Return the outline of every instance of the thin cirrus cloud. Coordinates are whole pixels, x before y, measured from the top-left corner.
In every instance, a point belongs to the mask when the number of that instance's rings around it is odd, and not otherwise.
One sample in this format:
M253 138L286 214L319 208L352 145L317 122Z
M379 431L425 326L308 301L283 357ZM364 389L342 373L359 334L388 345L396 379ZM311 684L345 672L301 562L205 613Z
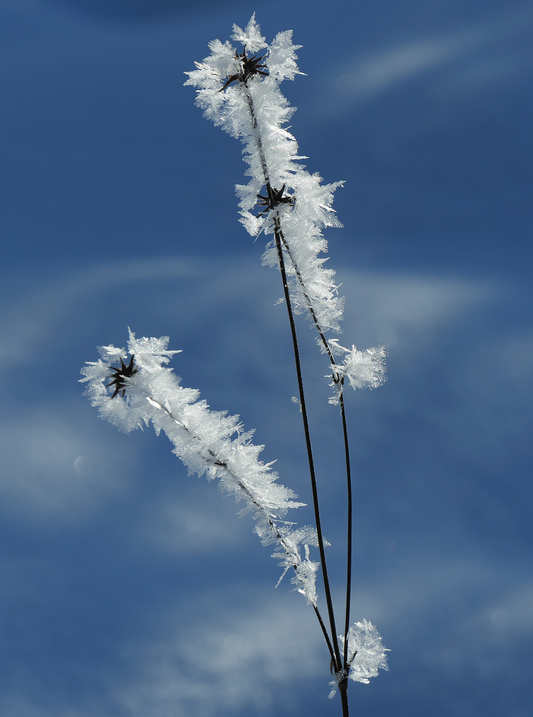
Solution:
M171 713L176 717L193 714L197 717L209 717L223 713L236 713L240 710L268 710L269 706L284 704L284 691L289 704L295 682L323 676L324 707L327 703L328 684L323 672L324 652L320 631L314 623L314 615L298 595L280 595L276 593L250 602L251 595L247 590L245 599L237 594L225 595L220 590L209 594L197 596L197 604L208 604L200 620L192 618L185 627L181 614L167 616L168 626L164 638L141 643L133 656L136 666L135 671L112 691L113 702L133 717L163 717Z
M183 290L187 292L186 322L192 322L196 310L198 320L206 310L211 316L213 304L238 302L242 305L242 297L247 295L248 290L258 286L277 296L277 284L272 276L271 289L267 289L266 270L255 261L216 260L170 257L163 259L140 258L119 264L111 263L61 279L56 279L52 286L43 286L31 295L14 301L5 309L0 328L5 339L0 350L0 364L4 370L20 362L29 361L42 341L47 341L61 330L62 323L75 311L82 309L84 303L101 295L107 296L126 285L139 285L139 303L145 304L151 297L146 288L152 281L154 286L163 280L176 279L176 301ZM343 272L341 292L347 295L344 330L351 322L351 314L357 317L359 341L372 333L375 341L395 343L398 327L407 325L423 329L489 297L496 290L486 283L444 277L437 279L420 275ZM178 316L182 302L174 304ZM368 329L360 335L364 325ZM172 325L167 330L172 336Z
M377 343L385 343L402 351L417 350L416 333L446 326L455 318L481 306L488 301L504 294L504 288L489 281L451 277L434 277L426 275L405 274L365 273L343 270L341 292L346 295L346 306L343 330L347 341L356 341L362 347Z
M58 277L51 285L45 285L31 294L14 301L4 310L0 330L7 339L0 349L0 365L5 369L20 361L29 360L41 341L47 340L57 332L65 318L90 298L108 291L110 287L121 286L128 283L171 278L179 279L193 277L201 271L195 263L187 259L175 258L159 259L143 258L119 263L107 263L89 270Z
M336 88L338 95L348 101L361 103L375 98L405 82L433 70L451 65L458 60L461 64L461 86L467 81L470 85L489 82L515 71L520 58L507 52L495 52L495 47L509 39L520 39L523 34L530 31L533 23L533 14L530 7L490 21L485 21L439 37L427 38L406 42L383 50L368 57L353 61L349 71L339 74L336 81Z
M252 588L236 590L219 589L196 595L195 600L199 615L190 613L185 625L181 611L158 616L158 631L161 636L146 636L116 649L131 660L127 673L117 680L110 696L112 703L135 717L147 714L162 717L170 711L177 717L193 714L200 717L243 710L268 710L274 703L278 709L294 707L294 684L319 683L316 694L323 695L325 711L328 688L322 665L327 657L312 613L296 595L280 590L254 600ZM377 621L397 671L402 672L405 661L415 662L422 675L428 676L428 664L439 664L439 679L449 681L456 677L457 665L474 673L485 670L486 654L492 654L492 670L508 676L513 668L506 664L506 655L517 649L531 627L531 584L519 584L495 599L493 589L493 565L466 561L454 562L434 556L431 560L403 565L398 572L376 582L366 580L367 589L353 594L353 620L365 618ZM431 644L427 644L428 623L443 609L449 609L451 630L435 632ZM504 641L508 652L494 656L491 648ZM407 645L403 639L406 628L411 636ZM395 678L393 673L380 679ZM208 659L209 673L204 671Z
M242 305L242 296L260 287L259 303L272 306L275 293L267 270L252 262L244 262L221 271L220 261L200 267L198 262L174 259L153 261L139 260L121 265L106 265L64 280L14 304L4 320L4 370L32 356L44 342L57 349L46 348L60 359L63 326L69 315L83 310L85 304L104 292L106 300L114 301L114 292L122 291L125 284L142 286L139 302L146 303L151 287L159 285L162 279L177 279L175 289L170 285L165 313L169 313L168 304L177 309L186 302L188 321L194 338L198 324L208 328L217 320L212 308L217 297L219 315L225 315ZM0 488L5 500L17 510L58 517L80 515L122 486L105 477L110 472L115 476L125 473L124 459L113 446L113 434L104 440L73 408L50 403L33 407L29 419L10 418L2 433L3 466ZM344 343L356 343L361 348L387 342L397 355L416 351L421 337L427 343L431 330L449 325L455 318L479 307L496 294L495 286L484 282L399 274L395 275L342 271L342 291L347 297ZM170 527L178 523L186 534L196 534L199 551L203 550L224 532L225 521L217 523L182 506L176 511L167 505L165 514L148 516L145 529L161 550L174 552L179 542ZM273 344L279 328L277 320L283 321L283 307L274 307L268 318L276 323L260 323L270 336L265 345ZM143 319L149 323L151 314L166 328L167 321L156 295ZM265 348L263 356L256 352L260 372L271 375L273 358ZM176 328L184 320L168 316L168 332L176 342L179 338ZM122 334L114 340L118 344L126 338L125 324ZM96 360L96 350L92 349L86 360ZM209 345L209 337L201 336L197 340ZM175 367L186 376L186 364ZM79 386L80 407L85 400ZM521 353L510 349L513 356ZM433 341L439 340L435 331Z

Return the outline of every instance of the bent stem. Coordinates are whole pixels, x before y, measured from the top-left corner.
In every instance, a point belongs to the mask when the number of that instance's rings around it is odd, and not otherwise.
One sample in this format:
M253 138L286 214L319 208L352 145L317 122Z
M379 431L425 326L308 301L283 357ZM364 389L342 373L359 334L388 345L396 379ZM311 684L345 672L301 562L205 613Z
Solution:
M271 516L263 507L250 490L233 472L227 463L220 461L212 450L208 449L205 460L223 468L234 475L236 482L251 502L264 516L273 533L289 558L291 557L291 551ZM333 664L340 665L340 657L337 640L332 644L317 604L313 602L313 607L325 639ZM321 556L323 560L323 571L325 583L327 585L326 592L329 597L327 601L330 620L334 617L331 607L331 599L325 564L324 545L321 529L317 501L315 513L317 520L317 535ZM197 438L185 424L177 419L167 407L145 393L151 404L160 409L194 439ZM313 463L312 452L310 452L310 468L312 473L312 480L315 486L315 496L316 490L316 482ZM301 384L301 373L298 355L298 372L300 379L301 393L303 397L303 384ZM310 444L309 431L306 418L305 425L307 426L306 437L310 451ZM297 565L293 564L293 568L297 571ZM292 318L291 326L294 326L294 319ZM344 717L349 714L343 710ZM335 629L334 620L331 628ZM296 352L299 349L296 344ZM297 338L294 332L293 337Z
M282 241L283 235L281 231L279 214L277 211L274 220L274 230L278 259L282 280L292 339L300 402L311 481L315 519L325 593L332 640L328 646L331 652L331 642L333 649L332 658L336 668L336 672L342 669L342 662L338 645L336 626L326 561L318 498L318 492L304 390L299 348L293 310L290 295L283 254ZM268 197L271 208L274 208L275 202L274 192L271 183L264 150L259 132L252 97L244 80L243 85L246 96L256 140Z
M346 415L343 390L344 378L339 378L334 370L332 377L334 384L340 384L339 400L343 435L347 484L347 560L346 583L345 616L343 662L343 669L348 670L348 641L347 637L350 624L351 587L352 561L353 527L353 505L351 471L351 466ZM294 271L300 285L309 311L323 347L332 365L336 364L335 360L308 294L300 271L291 253L290 248L284 238L283 233L279 231L282 245L290 260Z
M297 335L282 249L279 226L279 217L275 218L275 237L281 274L292 339L300 402L308 459L312 490L315 519L323 577L325 593L331 632L333 639L333 643L336 671L341 669L341 660L339 651L331 593L327 569L323 535L322 531L315 468L307 412L300 357ZM270 196L271 187L267 186Z
M344 647L342 660L337 646L336 631L321 527L316 480L305 400L297 336L287 279L283 251L287 254L299 283L314 325L316 329L325 352L330 360L332 367L336 364L333 354L325 336L304 283L301 273L281 230L279 212L275 213L274 220L274 231L279 265L281 273L292 338L306 443L311 479L315 517L328 611L334 646L336 670L348 670L347 639L350 622L350 617L353 533L352 527L353 515L353 504L351 470L346 414L342 387L344 380L333 371L333 381L341 386L339 403L340 407L345 458L345 466L347 482L347 559L345 605ZM269 202L271 210L275 208L275 196L270 180L266 159L259 132L252 98L245 81L243 84L250 113L252 126L254 130ZM346 690L340 690L341 696L346 693L347 685L346 681Z

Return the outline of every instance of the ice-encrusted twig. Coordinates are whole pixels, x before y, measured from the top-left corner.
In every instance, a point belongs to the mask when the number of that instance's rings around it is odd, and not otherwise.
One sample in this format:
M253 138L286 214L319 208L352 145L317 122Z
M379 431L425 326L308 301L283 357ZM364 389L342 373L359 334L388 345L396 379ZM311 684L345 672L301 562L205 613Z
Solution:
M236 189L240 199L241 221L251 236L274 233L274 220L272 212L263 212L259 216L252 213L262 188L267 186L267 199L274 200L281 221L285 247L290 251L287 269L291 282L291 296L296 314L307 311L311 302L322 330L340 330L344 301L338 294L334 270L324 268L325 258L318 256L327 251L327 243L322 234L323 227L341 226L332 207L333 193L343 182L323 185L321 177L305 170L295 137L284 128L294 111L279 89L279 83L300 73L296 64L296 51L300 46L292 44L292 31L280 32L269 46L262 36L253 16L245 30L235 26L232 39L244 46L244 54L265 52L267 77L257 71L250 74L244 81L232 83L221 92L228 77L243 76L243 58L228 41L223 44L218 39L208 44L213 53L189 73L187 84L197 88L197 103L208 118L244 143L243 157L248 165L246 174L251 177L247 185L237 185ZM277 268L278 260L275 242L270 242L264 257L264 263Z
M196 65L185 84L197 87L197 105L204 110L205 116L244 144L243 156L248 168L245 174L251 177L247 185L237 185L236 190L240 200L241 221L251 235L279 233L289 281L292 307L295 313L307 312L320 337L324 350L334 358L325 334L328 330L339 331L344 309L344 298L339 297L334 270L325 267L327 244L322 232L326 227L342 227L332 206L334 191L345 183L340 181L324 185L318 173L310 174L302 163L295 137L285 127L295 110L280 91L279 84L286 79L293 80L296 74L301 74L296 63L296 52L301 46L292 44L292 31L280 32L269 46L261 33L254 14L244 30L234 24L232 39L243 45L244 51L240 54L230 42L222 43L218 40L210 42L211 55ZM268 244L262 263L274 267L279 267L279 255L276 238ZM268 209L258 214L252 213L264 186L267 194L260 203ZM379 372L382 384L385 379L384 364L382 359ZM366 385L357 379L351 382L353 388ZM251 54L263 56L250 65ZM357 378L356 367L353 363L352 375Z
M270 466L257 459L263 448L250 442L254 431L244 432L238 416L229 416L224 412L211 411L205 401L199 399L199 391L181 386L172 370L164 366L177 351L168 351L168 337L139 339L130 331L128 350L109 346L99 348L102 359L97 362L89 362L82 370L84 377L81 381L88 384L86 392L92 404L98 407L101 416L126 433L151 422L157 434L164 431L174 446L173 452L182 460L189 472L207 476L208 480L219 479L221 490L246 504L239 514L254 513L255 531L264 545L276 544L274 555L283 569L282 577L291 568L295 569L291 581L311 606L317 608L316 575L319 564L310 559L308 546L317 546L316 530L310 526L295 529L295 524L284 519L288 510L302 506L293 491L277 482L278 476ZM112 368L111 364L120 361L122 368L129 354L129 369ZM300 550L302 545L305 551L302 557Z

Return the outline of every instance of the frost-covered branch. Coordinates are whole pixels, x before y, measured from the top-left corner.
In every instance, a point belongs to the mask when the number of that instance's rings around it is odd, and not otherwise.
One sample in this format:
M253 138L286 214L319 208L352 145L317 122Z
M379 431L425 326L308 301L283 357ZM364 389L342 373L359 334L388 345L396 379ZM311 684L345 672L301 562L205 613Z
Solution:
M164 366L177 351L168 351L168 337L137 339L131 331L127 351L113 346L100 347L101 360L89 363L81 370L85 377L80 381L88 383L86 392L92 404L98 407L100 415L126 433L151 423L158 435L163 430L174 446L173 452L180 458L190 473L207 476L208 480L219 479L222 491L246 503L239 516L253 511L255 522L254 531L265 545L276 544L274 555L284 570L279 582L290 568L295 569L291 581L311 606L317 608L316 575L319 565L309 558L309 546L317 546L316 530L310 526L295 528L294 523L284 520L287 510L305 505L296 501L294 492L277 482L278 476L270 466L257 459L263 448L250 442L254 431L244 432L238 416L229 416L224 412L211 411L205 401L199 399L199 391L181 386L172 370ZM119 369L110 365L120 361ZM303 557L300 551L302 545L304 550Z
M236 190L240 200L241 221L251 235L274 234L274 240L268 243L262 263L274 267L280 267L279 248L281 244L289 284L292 308L295 313L307 312L319 335L319 340L331 363L335 365L333 349L325 337L327 330L340 331L340 322L343 317L344 299L339 297L334 270L325 268L327 244L322 232L326 227L342 227L332 207L334 190L343 185L342 181L324 185L318 173L310 174L301 162L296 139L284 128L294 111L278 87L284 79L293 80L296 74L302 74L296 64L298 45L292 44L292 31L280 32L269 46L262 35L253 15L245 30L234 25L232 39L245 48L240 54L229 42L212 41L209 45L212 53L190 73L186 84L197 88L197 103L204 111L205 116L244 144L243 154L248 167L245 173L250 179L247 185L237 185ZM385 381L383 346L369 350L362 377L357 374L360 362L351 362L350 384L354 387L376 387ZM376 363L371 382L366 379L369 365L375 356ZM343 390L339 372L333 370L333 382L340 385L336 393ZM257 214L252 211L257 205L267 208ZM260 193L266 187L265 196Z

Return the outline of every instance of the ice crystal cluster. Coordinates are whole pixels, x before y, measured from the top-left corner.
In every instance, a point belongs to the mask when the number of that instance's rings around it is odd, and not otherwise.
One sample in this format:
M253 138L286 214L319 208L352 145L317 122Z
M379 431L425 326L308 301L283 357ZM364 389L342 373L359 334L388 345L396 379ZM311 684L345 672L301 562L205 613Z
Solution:
M196 389L184 388L171 369L165 366L178 351L168 350L168 337L139 339L130 331L128 350L112 346L100 347L101 360L88 363L82 370L87 387L86 394L101 416L126 433L152 423L157 434L163 431L174 446L173 452L180 458L191 474L206 475L208 480L219 479L220 489L245 504L239 515L252 512L255 520L254 530L264 545L276 545L274 556L285 573L292 568L295 572L291 581L311 606L316 604L316 574L319 564L309 559L309 546L317 545L316 530L311 527L295 528L294 523L284 520L287 510L302 506L294 492L277 482L278 476L270 466L257 459L264 447L251 443L253 431L244 432L238 416L228 416L226 412L211 411ZM125 395L111 396L110 371L119 371L110 364L124 361L129 356L137 371L121 379Z
M285 127L294 111L278 87L285 78L292 80L299 71L296 63L298 46L292 43L292 31L283 31L268 45L253 15L245 30L234 24L232 39L243 46L244 52L262 57L265 70L252 74L243 81L243 57L230 42L212 41L209 45L212 54L196 65L185 84L197 87L197 105L204 110L205 116L244 144L243 154L248 167L245 173L250 179L247 185L237 185L236 190L240 200L241 222L252 236L278 232L290 281L291 299L295 313L308 313L325 344L324 333L330 330L338 332L343 315L344 299L339 296L334 270L325 267L327 244L322 232L325 227L342 227L332 207L333 193L343 182L324 184L318 173L310 174L301 162L297 142ZM361 353L354 347L345 350L337 344L336 348L350 354L342 367L337 367L353 388L375 388L385 381L384 346ZM273 193L283 191L283 197L270 212L252 213L264 186ZM274 267L280 266L276 242L270 241L263 257L263 264ZM228 84L228 78L238 78ZM338 400L338 390L333 400Z
M347 677L355 682L369 684L369 678L378 676L378 669L388 670L387 658L386 654L389 650L383 646L382 638L374 625L370 621L364 620L355 624L348 630L348 644L347 649L349 669ZM338 682L346 676L342 670L335 677L335 681L331 682L332 689L329 696L331 699L335 695ZM344 637L339 636L339 644L344 650Z
M336 362L331 365L333 379L330 385L335 392L329 400L331 404L337 405L342 392L345 378L347 378L353 390L360 388L376 388L382 385L386 380L386 367L387 347L383 345L360 351L354 346L350 349L341 346L335 338L327 342L331 356L339 355L344 356L344 360L341 364ZM325 351L324 346L321 351Z

